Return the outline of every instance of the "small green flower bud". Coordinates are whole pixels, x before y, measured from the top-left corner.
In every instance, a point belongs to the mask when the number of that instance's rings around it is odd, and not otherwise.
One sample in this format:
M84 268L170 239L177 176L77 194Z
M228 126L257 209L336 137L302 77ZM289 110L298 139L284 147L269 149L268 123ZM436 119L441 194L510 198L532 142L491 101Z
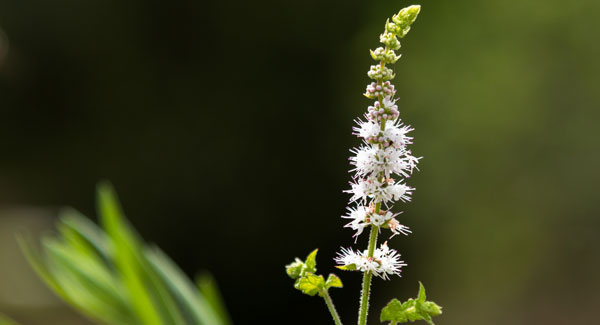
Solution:
M367 74L368 74L369 78L376 80L381 80L385 81L393 79L395 75L391 69L383 66L383 70L382 70L380 65L372 65L370 69Z
M371 55L374 60L382 61L387 64L389 63L392 64L396 62L400 57L392 50L385 51L382 47L380 47L375 50L370 51Z
M400 49L401 45L400 42L395 35L389 32L386 32L380 35L380 42L387 46L388 48L392 50L396 50Z
M407 7L400 10L398 14L394 15L392 19L395 23L403 26L406 25L411 25L416 19L420 11L420 5L413 5L408 7Z
M411 24L415 21L420 11L420 5L414 5L401 9L399 13L393 16L392 19L393 23L388 23L387 29L392 33L402 38L409 32Z

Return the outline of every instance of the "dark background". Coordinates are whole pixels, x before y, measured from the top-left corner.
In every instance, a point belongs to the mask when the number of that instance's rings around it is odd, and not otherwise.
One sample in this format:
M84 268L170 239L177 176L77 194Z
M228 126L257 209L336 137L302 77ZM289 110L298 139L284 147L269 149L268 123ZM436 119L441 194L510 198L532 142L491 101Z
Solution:
M206 268L215 274L235 324L325 324L331 322L323 302L295 291L282 266L318 246L320 272L334 271L332 259L340 246L353 246L352 230L342 228L349 181L348 149L360 142L350 134L354 119L363 114L370 102L362 96L371 60L367 49L377 47L384 20L412 1L216 1L0 0L0 200L2 233L0 311L29 323L58 323L65 310L36 305L20 295L33 280L18 277L27 272L10 269L20 257L11 230L42 223L41 229L50 227L55 208L70 204L93 218L96 181L107 178L115 185L129 219L147 240L159 244L189 275ZM600 2L591 0L555 1L438 1L422 0L422 13L403 43L402 58L395 66L401 118L416 128L413 152L424 158L410 184L417 188L413 202L402 206L401 221L411 227L414 235L393 237L389 245L399 250L408 264L401 279L374 281L370 319L376 324L380 308L394 296L403 300L416 294L419 280L425 282L430 298L445 307L438 324L592 324L600 301L600 196L598 192L600 157L600 43ZM356 321L361 274L338 272L346 286L331 293L345 323ZM353 247L366 247L366 235ZM39 282L30 295L38 298Z

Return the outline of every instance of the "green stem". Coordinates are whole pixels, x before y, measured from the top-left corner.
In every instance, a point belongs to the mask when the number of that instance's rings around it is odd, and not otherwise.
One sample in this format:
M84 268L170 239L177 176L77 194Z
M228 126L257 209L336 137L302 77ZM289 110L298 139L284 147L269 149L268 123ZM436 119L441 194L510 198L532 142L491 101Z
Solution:
M335 324L338 325L342 325L340 318L335 307L331 298L328 293L328 289L323 289L325 290L322 290L321 294L324 299L327 306L333 318Z
M371 284L372 274L371 272L364 272L363 278L361 300L360 302L359 325L366 325L366 321L369 304L370 284ZM373 257L374 252L376 245L379 227L375 226L372 226L369 240L368 253L368 257ZM377 214L380 209L381 204L380 202L376 204L375 210Z
M366 322L369 304L370 286L372 278L372 272L364 272L363 277L362 290L360 304L359 318L358 325L366 325ZM374 254L379 230L379 227L371 225L371 229L368 247L368 258L372 258ZM381 202L376 202L375 207L374 214L378 214L381 209ZM384 118L381 123L380 129L382 132L385 130L386 122ZM383 107L383 96L380 96L376 99L379 101L380 107ZM380 61L380 68L382 72L385 66L384 61ZM382 172L379 176L380 181L384 180L385 175ZM377 82L381 87L383 84L383 80L378 80ZM386 53L390 50L387 45L384 50ZM382 144L378 144L380 149L384 148Z

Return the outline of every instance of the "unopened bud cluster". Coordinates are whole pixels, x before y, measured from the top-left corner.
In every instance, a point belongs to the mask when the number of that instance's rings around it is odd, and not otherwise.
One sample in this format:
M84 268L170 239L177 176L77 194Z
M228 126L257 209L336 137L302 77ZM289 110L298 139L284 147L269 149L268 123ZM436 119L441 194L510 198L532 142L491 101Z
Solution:
M393 70L385 65L394 63L401 57L394 51L400 49L400 38L404 37L409 30L419 11L420 6L410 6L402 10L386 22L385 31L380 37L380 41L384 46L370 51L372 58L377 61L368 72L368 77L374 80L366 88L365 97L375 100L368 108L365 121L357 121L358 126L354 128L354 134L363 139L364 145L350 151L354 154L350 159L355 176L348 193L352 194L350 201L355 204L343 218L352 220L345 226L356 231L354 237L360 235L366 227L372 227L390 229L391 235L402 234L407 235L411 232L409 228L399 223L395 218L399 215L391 212L392 205L397 201L409 202L414 189L407 185L405 179L410 177L420 158L414 157L406 146L412 143L412 138L406 135L413 129L400 121L395 89L391 81L395 76ZM343 269L370 272L385 279L392 274L400 275L400 268L405 265L397 252L384 244L369 255L367 251L357 252L344 248L336 259Z
M372 65L370 69L367 74L368 74L369 78L376 80L385 80L383 81L392 80L395 76L395 75L392 70L386 67L383 67L383 68L379 65Z
M394 103L396 102L386 99L383 100L383 103L376 101L373 105L368 107L368 111L367 116L369 120L376 120L380 123L383 119L388 120L395 120L399 117L399 113L398 106Z
M380 35L380 42L384 44L389 50L399 50L401 47L400 41L398 39L395 34L387 31Z
M368 98L373 99L377 99L381 97L393 97L395 94L395 87L388 81L383 82L373 82L367 86L366 91L364 95ZM382 80L384 79L379 79Z
M410 27L417 17L420 10L420 6L410 6L405 8L404 8L397 14L392 17L392 22L387 21L386 26L386 30L395 35L402 38L410 31Z
M401 56L402 55L396 55L396 54L393 50L388 48L387 50L381 47L380 47L375 50L371 50L371 55L374 60L381 61L385 63L386 64L392 64L396 62ZM393 43L393 40L392 42L389 43Z

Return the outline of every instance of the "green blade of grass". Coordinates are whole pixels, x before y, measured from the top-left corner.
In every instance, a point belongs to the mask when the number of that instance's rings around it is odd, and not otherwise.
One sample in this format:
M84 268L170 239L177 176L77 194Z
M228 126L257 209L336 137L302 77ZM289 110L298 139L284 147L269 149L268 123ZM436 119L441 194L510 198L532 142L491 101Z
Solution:
M45 237L42 241L44 249L47 254L46 263L48 270L59 285L69 298L70 303L74 306L86 316L104 323L109 323L113 324L124 323L130 324L131 320L124 315L115 308L115 302L111 303L104 295L99 293L98 290L101 286L89 280L82 279L81 275L71 263L65 259L60 250L65 248L55 239Z
M143 277L148 286L151 287L156 294L156 299L166 315L169 319L168 324L188 324L192 317L185 317L186 315L184 311L180 309L180 304L178 304L175 297L170 292L167 285L151 265L150 261L148 261L146 257L142 255L141 259L143 263L142 274Z
M158 325L183 324L227 325L231 324L213 279L206 277L199 281L200 289L196 288L186 275L163 253L158 248L149 249L125 218L110 184L105 183L98 186L98 210L105 232L74 209L65 209L60 212L60 221L56 224L60 234L59 238L46 238L42 240L42 251L21 235L18 239L24 253L36 272L56 294L86 316L101 323Z
M215 279L210 272L205 271L197 275L196 279L196 283L201 294L201 295L205 297L208 303L219 317L222 323L226 325L231 324L224 302L219 290Z
M130 311L130 304L123 293L123 289L118 279L98 260L82 253L72 246L54 239L44 239L43 244L50 259L58 267L61 273L67 274L72 281L77 282L82 289L90 293L108 309L113 309L109 314L115 319L133 321L133 316Z
M171 291L185 307L194 317L194 324L219 325L224 324L216 312L212 310L211 305L207 302L206 298L202 296L189 279L170 259L167 255L162 252L159 248L155 248L146 250L145 252L148 260L163 280L167 284Z
M136 235L129 231L129 227L125 224L120 207L110 185L105 183L98 186L98 208L102 224L114 246L114 260L116 268L122 276L122 281L129 295L133 310L139 319L139 323L150 325L160 325L164 323L152 298L139 276L141 265L136 253L139 251L139 241Z
M105 264L112 268L115 265L112 265L109 245L111 244L106 235L99 227L79 212L71 208L63 208L59 213L60 220L58 224L58 230L62 233L64 238L83 251L85 251L90 254L94 252L101 257Z
M50 271L46 264L46 260L39 250L28 236L24 234L19 234L17 237L17 241L27 260L34 270L43 281L54 293L67 302L72 304L74 303L66 292L61 287Z
M115 248L114 253L115 266L123 275L123 280L130 293L134 303L134 308L139 316L142 323L151 325L156 324L176 324L184 321L181 313L178 309L174 299L167 289L167 285L161 282L158 275L151 273L150 263L146 260L142 250L143 244L141 239L125 219L113 190L109 184L105 183L98 187L98 201L101 219L104 227Z

